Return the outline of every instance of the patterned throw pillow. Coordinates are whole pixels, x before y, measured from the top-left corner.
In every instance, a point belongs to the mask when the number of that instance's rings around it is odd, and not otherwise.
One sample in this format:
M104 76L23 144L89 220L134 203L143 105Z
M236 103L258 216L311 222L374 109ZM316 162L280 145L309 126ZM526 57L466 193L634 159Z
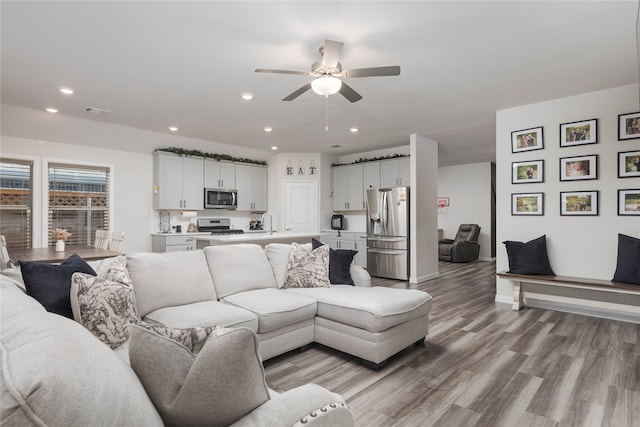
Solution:
M326 244L311 251L307 250L304 246L296 243L292 243L287 266L287 276L283 288L301 288L324 287L330 287L328 275L329 248Z
M139 326L157 334L168 338L181 344L194 354L199 353L208 338L221 335L228 332L228 328L217 326L199 327L187 328L183 329L170 327L159 324L140 323Z
M128 323L139 324L139 318L132 283L126 268L126 258L112 263L104 278L100 278L82 273L75 273L72 277L71 294L71 303L74 319L82 325L103 342L112 348L116 348L129 338Z

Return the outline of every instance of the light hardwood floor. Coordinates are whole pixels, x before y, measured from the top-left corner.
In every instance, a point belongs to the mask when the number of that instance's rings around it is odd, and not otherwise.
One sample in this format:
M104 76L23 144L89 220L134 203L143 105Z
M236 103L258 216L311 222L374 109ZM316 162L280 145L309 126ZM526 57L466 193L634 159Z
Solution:
M391 359L386 367L377 372L365 368L358 359L317 344L302 353L294 351L265 362L267 382L275 390L284 391L309 382L316 383L343 395L353 412L358 426L640 426L640 325L572 314L529 308L514 312L509 304L495 303L495 264L491 262L456 264L440 262L440 279L413 285L403 282L381 279L373 279L374 286L421 289L433 295L433 307L430 317L430 332L424 344L406 349Z

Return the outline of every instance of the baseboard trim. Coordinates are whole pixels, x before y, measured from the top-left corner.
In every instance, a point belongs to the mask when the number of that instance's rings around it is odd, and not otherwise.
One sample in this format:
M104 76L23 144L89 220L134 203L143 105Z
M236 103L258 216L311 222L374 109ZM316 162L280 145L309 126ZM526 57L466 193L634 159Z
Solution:
M435 272L430 274L429 274L417 277L418 278L412 277L409 278L409 283L416 284L422 282L439 278L439 272Z
M496 295L495 298L495 302L508 304L511 305L513 304L513 298L512 296Z

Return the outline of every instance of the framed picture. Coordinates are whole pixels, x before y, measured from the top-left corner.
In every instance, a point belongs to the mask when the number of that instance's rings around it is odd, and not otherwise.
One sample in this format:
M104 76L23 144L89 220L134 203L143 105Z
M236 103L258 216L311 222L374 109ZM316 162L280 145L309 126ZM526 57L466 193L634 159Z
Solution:
M621 152L618 153L618 178L636 177L640 177L640 150L635 151Z
M579 191L575 192L560 192L560 207L561 211L560 214L564 216L598 216L598 191Z
M544 182L544 160L532 160L534 161L514 162L512 164L512 184L533 183Z
M631 139L636 139L640 138L640 112L636 112L634 113L620 114L618 117L618 139L619 141Z
M622 189L618 191L618 215L623 216L640 216L640 189Z
M544 148L543 139L543 128L539 127L511 132L512 140L512 153L536 150Z
M544 214L543 205L543 199L544 193L512 193L512 215L516 216L541 216Z
M560 124L560 147L565 147L597 143L597 118L583 121Z
M588 155L586 156L568 157L560 158L560 181L588 180L597 179L597 155Z

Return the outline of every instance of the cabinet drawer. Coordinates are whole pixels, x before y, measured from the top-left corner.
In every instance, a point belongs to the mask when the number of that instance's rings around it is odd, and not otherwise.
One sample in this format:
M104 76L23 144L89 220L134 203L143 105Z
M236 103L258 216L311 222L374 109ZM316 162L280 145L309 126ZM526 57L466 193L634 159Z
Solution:
M170 235L165 237L165 243L167 246L172 245L188 245L190 244L195 245L195 240L196 240L194 236L172 235Z

